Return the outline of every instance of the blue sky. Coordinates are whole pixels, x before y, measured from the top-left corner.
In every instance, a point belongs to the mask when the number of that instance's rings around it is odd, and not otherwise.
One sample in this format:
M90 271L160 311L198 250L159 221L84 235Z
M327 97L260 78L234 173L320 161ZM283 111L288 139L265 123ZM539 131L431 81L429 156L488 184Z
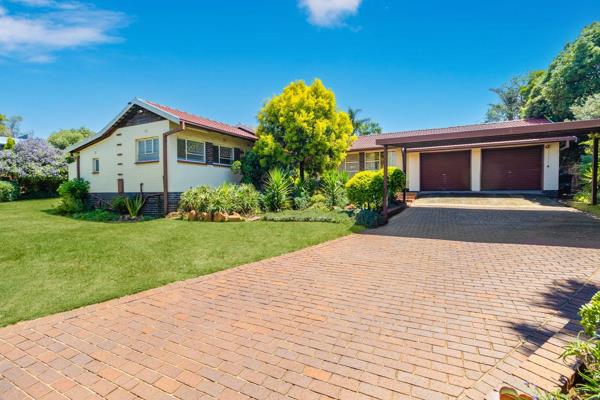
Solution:
M600 17L599 0L559 1L425 1L385 0L172 1L118 1L0 0L0 113L24 116L23 128L42 138L61 128L85 126L99 131L135 95L225 122L256 125L255 115L263 103L292 80L320 78L335 91L340 108L362 108L363 114L381 123L385 131L476 123L482 121L487 105L495 97L488 91L516 74L546 67L567 41L575 39L582 28Z

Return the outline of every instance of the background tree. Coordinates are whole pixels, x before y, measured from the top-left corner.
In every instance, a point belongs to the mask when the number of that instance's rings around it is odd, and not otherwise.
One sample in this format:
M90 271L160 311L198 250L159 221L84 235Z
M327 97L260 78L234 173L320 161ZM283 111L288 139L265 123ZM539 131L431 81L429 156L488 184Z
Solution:
M350 119L353 129L353 134L357 136L369 135L374 134L380 134L382 131L382 129L378 122L373 121L369 118L358 118L358 114L363 111L360 109L354 109L349 106L347 113Z
M524 115L528 117L546 117L556 122L574 118L571 107L576 104L580 104L583 100L592 95L600 92L600 22L595 22L583 29L579 37L572 43L568 43L555 59L551 63L545 73L535 81L524 107Z
M78 129L63 129L53 133L49 136L48 140L50 144L59 149L63 150L72 145L94 134L95 133L86 127L82 127Z
M326 88L318 78L310 86L301 81L292 82L281 93L268 101L258 115L259 125L257 131L258 139L254 149L263 164L278 164L298 170L302 181L305 177L305 173L316 175L327 169L336 168L344 158L347 150L353 139L351 120L345 112L337 110L335 96L332 90Z
M576 104L571 107L571 111L575 119L577 120L600 119L600 92L586 98L581 104Z
M518 75L512 78L506 83L499 87L488 89L499 97L500 102L490 104L485 119L486 122L495 122L519 119L522 107L524 106L526 99L524 96L525 89L528 82L527 77Z

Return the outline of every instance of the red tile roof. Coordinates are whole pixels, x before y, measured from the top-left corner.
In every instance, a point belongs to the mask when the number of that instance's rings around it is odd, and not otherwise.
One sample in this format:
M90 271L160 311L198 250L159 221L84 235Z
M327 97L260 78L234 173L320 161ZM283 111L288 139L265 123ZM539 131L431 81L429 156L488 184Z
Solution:
M377 135L362 136L357 138L349 149L351 151L379 149L384 147L376 144L376 140L386 138L411 137L423 135L430 135L463 132L472 132L483 130L511 128L536 125L551 124L550 120L543 119L528 119L508 121L492 123L478 124L457 126L442 128L425 129L385 133Z
M208 129L224 133L245 139L256 140L257 138L253 131L247 127L238 126L234 126L202 117L182 111L163 105L148 101L144 101L148 104L174 116L187 123Z

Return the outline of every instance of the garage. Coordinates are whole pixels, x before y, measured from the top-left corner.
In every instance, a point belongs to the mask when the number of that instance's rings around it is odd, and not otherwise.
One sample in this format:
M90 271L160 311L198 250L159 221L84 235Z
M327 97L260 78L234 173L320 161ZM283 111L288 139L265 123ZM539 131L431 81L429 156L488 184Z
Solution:
M420 154L420 185L422 191L467 191L471 189L470 181L471 171L470 173L471 155L470 149L466 151L423 153Z
M529 146L525 147L486 149L482 149L481 190L542 190L543 146Z

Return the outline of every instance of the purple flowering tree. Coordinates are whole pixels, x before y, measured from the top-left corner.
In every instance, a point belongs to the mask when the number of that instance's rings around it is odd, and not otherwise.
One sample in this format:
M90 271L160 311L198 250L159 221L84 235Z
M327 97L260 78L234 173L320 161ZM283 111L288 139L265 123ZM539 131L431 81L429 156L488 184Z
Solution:
M0 151L0 179L6 179L16 181L19 183L23 191L32 194L35 192L53 192L59 183L66 179L67 175L67 165L64 154L59 150L48 144L48 142L42 139L30 139L17 143L13 149Z

